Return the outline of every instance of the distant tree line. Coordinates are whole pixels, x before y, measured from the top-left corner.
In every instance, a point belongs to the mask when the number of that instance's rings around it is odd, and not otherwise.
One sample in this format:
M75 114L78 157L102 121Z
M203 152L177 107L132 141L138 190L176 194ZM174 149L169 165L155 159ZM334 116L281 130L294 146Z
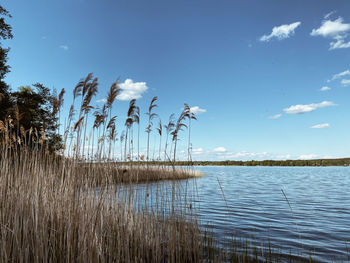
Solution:
M248 161L235 161L231 160L221 161L196 161L192 162L192 165L207 165L230 166L350 166L350 158L342 158L340 159L325 159L303 160L268 160L258 161L254 160Z
M168 165L189 166L350 166L350 158L340 158L338 159L325 159L303 160L268 160L258 161L254 160L248 161L236 161L232 160L218 161L176 161L175 163L167 162L161 162L153 161L148 164L155 165ZM135 162L133 164L137 165L139 163Z

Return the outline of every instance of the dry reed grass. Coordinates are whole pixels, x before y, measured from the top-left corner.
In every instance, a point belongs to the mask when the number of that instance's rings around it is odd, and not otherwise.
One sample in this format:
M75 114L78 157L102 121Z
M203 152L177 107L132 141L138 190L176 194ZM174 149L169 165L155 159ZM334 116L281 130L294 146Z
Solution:
M0 262L218 262L231 260L235 262L255 262L246 256L241 257L224 252L211 237L200 229L195 214L195 205L187 194L187 187L179 187L176 179L185 179L200 176L191 170L181 170L173 168L131 165L127 166L114 163L83 163L86 126L91 98L97 91L97 79L92 80L90 73L87 78L78 83L74 91L74 99L78 96L83 96L79 119L70 130L74 109L72 104L67 127L64 134L65 150L72 158L48 152L47 138L44 130L31 129L27 130L16 128L11 117L0 123ZM117 81L111 88L107 106L96 117L102 116L102 120L95 128L103 134L98 140L97 152L88 152L86 156L91 156L91 160L104 160L111 155L112 141L107 145L105 141L106 130L110 125L105 126L107 117L112 121L111 108L118 92ZM174 161L176 150L177 133L183 125L181 117L175 130ZM164 184L157 184L155 192L148 183L164 179ZM137 191L135 184L145 182L144 191ZM129 152L133 151L129 140ZM73 134L68 144L68 135Z
M165 209L176 200L171 200L166 204L166 200L162 200L157 208L145 207L138 209L131 185L127 195L122 193L121 188L117 185L110 191L104 190L114 183L113 175L116 171L109 165L95 165L82 168L81 164L57 158L43 152L16 151L11 155L6 155L7 149L2 148L0 162L0 252L0 262L198 262L203 250L199 231L195 220L184 217L185 211L172 212ZM98 193L96 190L96 184L100 185ZM96 178L104 178L99 183ZM144 199L149 198L148 192Z

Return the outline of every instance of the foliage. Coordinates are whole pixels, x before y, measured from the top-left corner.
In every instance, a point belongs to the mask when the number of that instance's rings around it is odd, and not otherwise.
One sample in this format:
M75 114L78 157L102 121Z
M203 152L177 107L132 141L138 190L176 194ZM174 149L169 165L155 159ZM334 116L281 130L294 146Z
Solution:
M11 102L8 85L3 81L6 75L10 70L10 66L7 64L9 48L4 48L2 45L2 40L10 39L13 38L12 31L12 27L7 23L5 19L6 17L11 18L9 12L0 5L0 120L3 120L6 116L8 110L11 106Z
M57 98L51 93L49 89L40 83L33 84L34 89L29 86L21 87L20 86L19 91L10 93L13 104L10 110L10 115L14 120L15 130L18 131L21 129L28 131L31 129L40 132L44 131L46 136L47 143L47 147L52 151L61 149L62 145L61 140L61 136L57 133L58 125L58 121L56 113L58 110Z

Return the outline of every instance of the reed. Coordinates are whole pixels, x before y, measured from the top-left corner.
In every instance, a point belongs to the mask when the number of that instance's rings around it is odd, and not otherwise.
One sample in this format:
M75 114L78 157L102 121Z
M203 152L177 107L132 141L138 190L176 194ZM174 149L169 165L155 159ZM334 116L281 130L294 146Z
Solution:
M52 152L48 147L45 130L25 130L20 125L20 112L17 112L13 120L10 115L4 121L0 121L0 262L229 262L256 262L255 258L240 250L236 244L235 250L229 251L222 248L210 231L204 231L198 222L196 204L187 183L180 184L178 180L198 177L198 174L189 169L177 169L160 165L152 165L148 162L133 162L131 157L130 162L112 162L111 155L116 138L115 117L111 117L112 105L119 92L118 81L112 85L106 103L101 110L95 112L95 121L90 134L97 133L98 141L86 140L86 128L89 118L88 114L94 107L89 104L97 91L97 79L90 74L81 80L74 90L74 101L80 100L80 111L75 121L73 104L65 128L63 149ZM172 131L174 147L174 162L179 131L186 126L183 122L189 111L183 111L175 125L171 119L166 128L167 135ZM157 116L151 111L155 106L156 97L152 100L149 112L147 146L147 161L149 157L149 135L151 131L152 119ZM138 123L139 109L132 100L132 109L127 117ZM63 102L64 89L55 103L55 114L59 115ZM96 146L97 151L85 157L85 145ZM132 156L133 146L130 141L128 154ZM130 137L131 124L125 135ZM167 139L164 152L167 156ZM155 180L164 182L154 184ZM259 254L259 259L266 259ZM104 143L107 137L109 144ZM128 152L125 146L124 155ZM123 138L127 144L127 137Z
M169 207L177 206L176 200L167 200L166 186L154 193L150 191L143 196L144 200L159 198L156 204L139 207L140 200L129 181L129 175L116 180L124 184L116 184L115 177L120 171L112 165L106 164L83 165L77 162L54 156L46 152L26 149L10 152L6 145L2 143L0 166L0 212L0 262L166 262L198 262L202 252L200 233L196 221L184 215L192 212L187 207L176 209L176 213L171 213ZM176 186L174 197L180 196ZM153 173L149 169L149 177Z

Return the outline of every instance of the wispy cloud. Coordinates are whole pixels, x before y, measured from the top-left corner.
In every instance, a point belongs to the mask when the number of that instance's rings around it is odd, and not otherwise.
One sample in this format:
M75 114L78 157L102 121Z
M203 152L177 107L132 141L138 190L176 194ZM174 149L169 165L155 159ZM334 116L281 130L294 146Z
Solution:
M277 119L281 117L283 115L281 114L278 114L270 116L267 118L272 119Z
M350 41L346 42L345 41L343 38L337 38L335 42L331 42L330 45L330 50L336 49L349 48L350 48Z
M303 105L304 104L293 105L287 108L283 109L283 111L287 114L301 114L314 111L319 108L322 108L331 106L335 106L337 105L332 102L328 101L324 101L320 103L315 103Z
M221 152L226 152L227 151L226 148L222 147L218 147L213 150L213 151L219 153L217 152L223 153Z
M350 70L346 70L342 72L337 74L334 74L330 80L328 80L328 82L341 78L345 76L350 75Z
M197 155L199 155L203 153L203 149L201 148L196 148L192 150L192 154Z
M279 155L275 156L275 159L286 160L291 159L292 158L291 154L286 154L282 155Z
M58 47L64 50L67 51L69 48L67 45L61 45Z
M250 152L240 152L236 153L232 153L225 156L228 159L253 159L251 158L259 159L263 159L268 157L269 155L269 153L267 152L258 153Z
M190 110L193 114L198 115L199 115L206 112L206 109L202 109L197 106L193 106L195 107L191 107Z
M296 23L281 25L282 26L273 27L271 34L267 35L263 35L260 39L260 41L265 42L266 42L272 39L272 38L276 38L279 40L285 39L288 38L295 33L295 29L302 23L300 22L294 22Z
M315 129L323 129L328 128L331 126L327 123L323 123L325 124L318 124L310 127L310 128Z
M314 159L320 156L316 155L317 154L303 154L301 155L296 159L305 160Z
M137 99L141 98L143 93L148 90L148 88L146 84L146 82L133 82L133 80L131 79L126 79L125 82L120 84L120 87L122 90L118 97L116 98L119 100L125 101L126 100Z
M343 24L343 19L344 18L340 17L338 19L331 21L333 20L324 20L319 28L315 29L312 30L311 35L312 36L321 36L327 38L331 38L335 41L330 42L330 50L344 48L349 48L350 46L350 41L346 42L345 38L349 35L347 33L350 29L350 24L344 23Z
M327 86L323 86L320 90L321 91L326 91L331 90L331 88Z
M324 16L324 19L327 19L331 16L336 13L336 11L332 11L328 13Z
M341 82L341 83L343 86L347 86L350 85L350 79L343 79Z
M96 101L98 103L106 103L107 101L107 99L105 98L103 98Z

